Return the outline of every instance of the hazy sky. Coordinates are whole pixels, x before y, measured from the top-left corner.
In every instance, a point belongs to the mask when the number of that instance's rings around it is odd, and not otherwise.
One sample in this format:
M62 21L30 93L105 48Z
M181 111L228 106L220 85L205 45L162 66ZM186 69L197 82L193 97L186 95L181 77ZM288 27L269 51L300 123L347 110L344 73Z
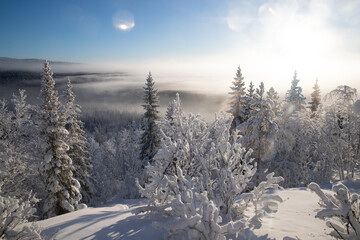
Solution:
M289 88L293 72L297 69L300 82L305 92L310 92L317 77L322 91L326 92L343 83L360 89L360 0L274 0L270 1L252 0L110 0L99 1L91 0L74 1L56 0L47 1L33 0L0 0L0 57L32 58L93 63L123 70L133 70L146 78L146 72L151 70L156 80L182 82L197 89L208 90L215 89L219 92L227 92L238 65L241 66L247 84L251 80L257 85L263 80L266 88L273 86L280 92L285 92Z

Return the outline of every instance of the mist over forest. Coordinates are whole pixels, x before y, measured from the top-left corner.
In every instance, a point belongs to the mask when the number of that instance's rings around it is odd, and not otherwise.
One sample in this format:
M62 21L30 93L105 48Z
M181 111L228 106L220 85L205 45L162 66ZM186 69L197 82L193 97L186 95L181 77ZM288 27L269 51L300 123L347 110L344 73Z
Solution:
M92 72L87 64L62 62L50 61L53 70L57 89L61 92L65 87L67 78L71 79L78 102L82 107L84 115L91 115L95 112L107 110L112 111L140 115L142 111L143 82L147 75L141 76L126 72ZM19 89L25 89L28 96L29 103L33 104L38 103L38 99L41 81L41 73L44 60L38 59L22 59L0 58L0 94L3 98L8 99L12 98L13 93L17 94ZM176 92L180 94L184 109L188 112L199 113L209 120L214 118L214 113L226 110L226 99L227 91L222 94L216 94L209 92L205 93L201 92L196 89L191 90L178 88L168 81L157 82L155 77L156 86L159 90L158 94L160 99L160 112L164 115L167 104L175 98ZM176 85L181 85L181 82Z

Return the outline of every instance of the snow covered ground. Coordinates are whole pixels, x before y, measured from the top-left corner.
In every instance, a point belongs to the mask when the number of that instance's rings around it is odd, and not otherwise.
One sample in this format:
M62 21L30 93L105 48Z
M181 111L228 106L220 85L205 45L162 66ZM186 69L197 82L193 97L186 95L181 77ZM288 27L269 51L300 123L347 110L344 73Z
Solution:
M42 221L37 222L44 229L43 234L48 235L53 233L58 230L55 239L83 239L156 239L163 239L163 233L152 226L153 220L143 215L135 215L130 212L134 209L147 203L144 199L138 199L136 200L118 200L103 207L92 208L88 208ZM283 239L287 240L296 239L333 239L327 234L331 231L325 226L325 221L315 218L316 213L319 208L317 195L304 188L295 188L278 191L283 200L279 205L278 211L263 218L261 228L248 230L246 239Z

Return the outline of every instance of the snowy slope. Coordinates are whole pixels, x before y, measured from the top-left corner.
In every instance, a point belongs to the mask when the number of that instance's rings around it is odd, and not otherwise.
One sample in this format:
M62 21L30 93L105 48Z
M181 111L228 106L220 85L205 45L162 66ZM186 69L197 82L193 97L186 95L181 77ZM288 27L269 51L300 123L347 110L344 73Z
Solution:
M50 234L59 229L55 239L150 239L163 239L163 233L152 227L152 220L143 215L132 215L131 210L146 204L145 200L119 200L118 203L109 205L105 207L93 208L88 208L42 221L37 222L44 229L43 234ZM331 231L326 226L324 221L315 218L316 210L319 208L317 195L304 188L298 188L294 189L288 189L277 192L283 199L283 203L280 204L278 211L263 218L261 229L252 229L247 239L318 239L331 239L330 235L326 235Z
M318 203L319 198L316 194L311 192L305 188L297 188L293 189L287 189L283 191L278 191L279 196L284 200L279 205L278 211L274 214L269 215L263 218L262 227L259 229L254 230L254 233L259 236L267 234L269 238L282 239L286 237L297 239L331 239L330 235L326 235L332 231L326 226L325 221L315 218L317 208L320 209Z

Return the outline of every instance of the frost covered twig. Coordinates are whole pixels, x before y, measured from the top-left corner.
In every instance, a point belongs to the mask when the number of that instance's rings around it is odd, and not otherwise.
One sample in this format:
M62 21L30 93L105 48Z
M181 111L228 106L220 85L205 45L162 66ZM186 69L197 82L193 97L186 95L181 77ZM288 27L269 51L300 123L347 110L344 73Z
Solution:
M331 219L327 223L328 226L334 229L335 233L332 234L343 239L359 239L360 235L360 208L359 195L356 193L351 193L347 187L344 184L340 183L333 185L332 190L335 193L333 194L324 193L320 188L318 184L314 183L310 183L308 187L319 196L321 200L320 205L325 208L318 212L316 216L322 219ZM341 221L340 225L335 223L332 219L337 219Z

